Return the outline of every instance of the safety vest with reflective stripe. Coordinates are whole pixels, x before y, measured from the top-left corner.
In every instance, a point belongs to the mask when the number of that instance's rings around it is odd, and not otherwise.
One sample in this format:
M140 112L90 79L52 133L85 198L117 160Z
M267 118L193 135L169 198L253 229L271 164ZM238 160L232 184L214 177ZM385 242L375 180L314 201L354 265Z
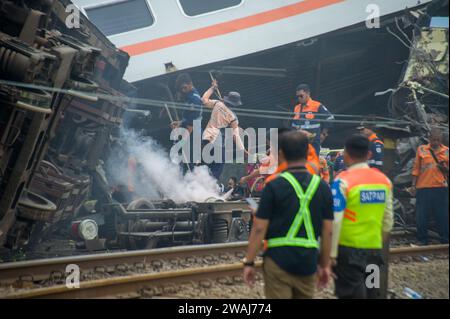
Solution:
M388 197L392 189L391 183L387 177L376 169L370 168L359 169L342 172L338 178L347 182L348 186L347 190L346 203L343 222L340 237L339 244L343 246L364 249L378 249L382 248L382 225Z
M287 246L292 246L310 248L318 248L319 246L315 235L310 212L309 205L320 183L320 177L314 174L305 193L300 184L294 176L289 172L284 172L279 175L286 179L294 189L299 200L299 209L285 237L269 238L268 241L268 248ZM303 224L305 225L306 234L306 238L297 237L300 229Z
M315 113L317 113L321 104L320 102L310 99L309 99L303 109L301 104L296 105L294 108L294 112L295 114L293 119L296 120L300 119L302 114L300 113L305 113L307 114L303 114L305 119L309 120L315 118ZM320 122L319 125L320 127Z

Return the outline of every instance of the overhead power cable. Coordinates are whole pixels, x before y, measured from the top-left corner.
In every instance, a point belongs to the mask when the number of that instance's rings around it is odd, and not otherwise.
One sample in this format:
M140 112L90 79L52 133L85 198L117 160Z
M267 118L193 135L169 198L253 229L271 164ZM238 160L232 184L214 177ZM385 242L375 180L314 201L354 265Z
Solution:
M135 106L146 106L163 108L167 107L171 109L188 110L192 110L192 105L184 103L123 96L119 96L100 93L94 93L82 91L78 91L69 89L63 89L40 85L12 81L0 80L0 84L31 89L38 89L50 92L67 94L81 98L85 96L88 101L92 102L101 99L113 102L128 103L134 107L127 108L127 111L136 112L140 110ZM331 120L323 117L329 117L329 115L316 114L315 122L329 122L351 124L351 123L358 124L363 120L369 124L407 124L411 123L407 121L375 116L370 120L366 120L367 115L341 114L334 114L335 119ZM234 108L232 109L238 116L257 118L286 120L292 120L296 112L243 108ZM212 112L212 109L204 107L203 112ZM143 109L141 111L145 112L147 110ZM299 113L303 115L307 113Z

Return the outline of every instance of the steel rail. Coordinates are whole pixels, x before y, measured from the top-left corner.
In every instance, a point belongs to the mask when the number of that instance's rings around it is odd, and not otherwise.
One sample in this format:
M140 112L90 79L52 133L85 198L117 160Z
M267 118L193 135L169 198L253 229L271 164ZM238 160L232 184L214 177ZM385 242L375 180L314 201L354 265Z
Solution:
M54 298L62 299L91 298L125 298L130 296L135 297L139 291L153 287L157 287L164 288L164 285L187 284L191 284L195 282L218 280L230 277L241 276L243 265L239 263L218 265L207 267L202 267L156 273L116 277L108 279L103 279L81 282L79 288L69 288L63 285L19 291L4 296L2 297L10 299L23 298L43 298L47 299ZM256 262L256 266L259 271L261 268L262 262Z
M0 263L0 283L5 284L10 284L23 277L31 277L33 281L47 279L53 273L58 273L65 274L67 265L74 264L78 266L81 271L94 270L98 267L118 266L122 264L135 265L139 263L148 263L154 260L169 260L173 258L183 258L232 253L236 254L245 252L247 246L247 242L235 242L233 243L185 246L179 247L160 248L156 249L97 254L35 260L16 262Z
M416 256L422 256L428 254L448 254L449 250L449 244L440 244L438 245L419 246L407 247L396 247L390 249L390 257Z
M115 277L111 278L87 281L82 281L79 288L68 288L64 285L60 285L42 288L19 290L1 296L5 298L98 298L130 295L149 286L153 287L161 285L200 281L240 275L243 265L239 263L233 263L171 271ZM131 252L82 256L67 258L58 258L58 264L65 266L68 262L73 263L79 262L92 267L100 260L107 262L112 260L130 263L129 259L139 257L140 262L146 261L145 257L156 256L160 259L164 256L169 257L191 256L198 254L238 251L246 250L247 242L240 243L194 246ZM429 254L448 254L449 244L444 245L436 245L412 247L390 248L390 257L415 256L423 256ZM19 264L21 270L27 269L31 271L38 269L48 271L49 268L41 268L52 264L55 259L49 259L44 261L13 263L6 265L10 267L14 264ZM40 262L40 269L28 267ZM0 275L7 268L4 263L0 268ZM8 278L12 279L12 274L18 275L12 272ZM256 264L260 268L261 262Z

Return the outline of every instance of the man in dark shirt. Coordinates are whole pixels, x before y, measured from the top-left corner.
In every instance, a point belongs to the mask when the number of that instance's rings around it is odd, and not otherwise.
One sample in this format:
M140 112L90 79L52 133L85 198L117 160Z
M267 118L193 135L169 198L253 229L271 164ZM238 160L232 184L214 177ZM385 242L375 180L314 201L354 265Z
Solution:
M182 127L187 129L191 134L193 129L193 121L202 119L203 104L200 96L198 92L194 86L189 74L183 73L177 77L175 86L176 86L177 91L181 97L182 102L186 103L189 108L182 111L182 120L177 122L172 122L172 128L177 127Z
M183 137L185 141L189 140L192 149L193 141L193 133L194 121L199 121L198 124L201 129L201 124L203 108L203 103L201 97L193 84L191 77L186 73L182 73L177 77L175 85L180 101L186 104L187 109L184 109L182 113L182 121L175 121L171 123L171 128L173 129L181 127L187 130ZM183 154L184 160L190 162L185 165L181 165L186 172L186 165L189 169L193 169L193 161L194 155L191 148L191 151L187 154Z
M252 228L247 255L244 261L244 281L252 287L255 277L254 260L260 249L262 240L266 238L268 248L264 254L264 267L265 293L267 298L312 298L314 295L317 277L321 286L326 286L330 278L331 273L330 254L333 213L332 195L328 185L317 176L309 174L305 167L308 148L308 140L304 132L292 131L279 135L279 160L287 161L288 169L265 186ZM319 237L321 238L319 251Z
M381 171L383 170L384 148L384 144L381 138L380 139L374 131L374 125L368 122L370 119L363 121L359 127L357 127L361 134L365 136L369 139L370 143L370 148L371 156L368 161L369 166L375 168L379 169Z

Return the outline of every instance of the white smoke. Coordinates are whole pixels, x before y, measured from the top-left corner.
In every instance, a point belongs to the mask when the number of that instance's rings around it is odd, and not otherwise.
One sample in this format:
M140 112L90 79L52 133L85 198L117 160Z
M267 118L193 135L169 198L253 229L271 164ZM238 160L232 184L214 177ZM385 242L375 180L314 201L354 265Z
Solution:
M172 162L167 151L162 148L157 142L148 137L142 137L131 131L126 132L122 132L122 139L126 146L128 153L136 158L140 171L140 184L135 189L136 194L150 200L153 199L160 199L160 194L164 198L171 199L177 203L191 201L202 202L211 197L219 197L219 189L216 179L209 174L209 169L205 166L195 167L192 172L187 172L184 176L180 165ZM123 181L124 173L119 170L117 173Z

